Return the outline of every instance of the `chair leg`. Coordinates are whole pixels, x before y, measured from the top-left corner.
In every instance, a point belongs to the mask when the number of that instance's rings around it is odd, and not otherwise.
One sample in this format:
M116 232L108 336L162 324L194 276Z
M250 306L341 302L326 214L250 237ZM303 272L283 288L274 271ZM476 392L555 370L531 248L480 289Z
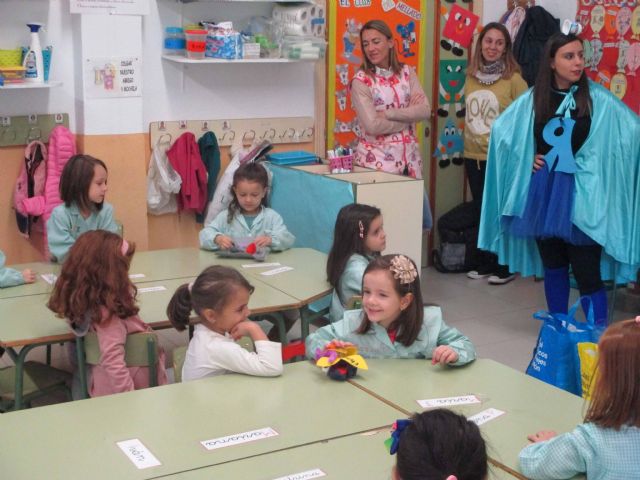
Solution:
M157 386L157 352L156 343L153 338L147 338L147 346L149 369L149 386L153 387Z

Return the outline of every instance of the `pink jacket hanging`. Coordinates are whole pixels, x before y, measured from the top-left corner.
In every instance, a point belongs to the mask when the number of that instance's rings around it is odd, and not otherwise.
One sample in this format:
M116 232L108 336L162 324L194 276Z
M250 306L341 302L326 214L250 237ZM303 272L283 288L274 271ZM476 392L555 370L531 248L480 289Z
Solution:
M198 213L202 213L206 205L208 192L207 187L207 172L201 158L194 134L189 132L184 132L176 141L171 148L167 151L167 155L172 166L182 179L182 186L177 198L179 210L192 210Z

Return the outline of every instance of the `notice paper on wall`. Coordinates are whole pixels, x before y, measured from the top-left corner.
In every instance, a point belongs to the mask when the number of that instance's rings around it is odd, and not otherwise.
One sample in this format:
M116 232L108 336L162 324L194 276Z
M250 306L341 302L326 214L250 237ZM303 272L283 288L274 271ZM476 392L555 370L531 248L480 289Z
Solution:
M474 423L479 426L505 414L506 412L493 408L489 408L478 413L468 418L468 420Z
M269 427L260 429L226 436L203 441L199 442L208 450L212 450L241 444L264 439L280 435L275 430Z
M423 408L436 408L461 405L477 404L481 403L480 399L474 395L467 395L465 396L446 397L438 398L421 400L417 400L417 403Z
M99 14L122 15L147 15L149 12L149 0L70 0L70 13L75 14Z
M309 470L280 477L272 480L305 480L318 478L326 476L326 473L321 470L316 468L316 469Z
M293 270L293 267L285 266L283 266L278 268L262 272L259 274L266 276L270 276Z
M142 93L142 71L140 59L136 57L103 57L101 58L85 58L83 62L84 78L84 98L140 97Z
M117 445L138 469L144 469L161 465L159 461L142 443L139 439L131 439L128 440L117 442Z
M137 293L145 293L152 292L165 291L167 287L163 286L156 286L152 287L139 288Z

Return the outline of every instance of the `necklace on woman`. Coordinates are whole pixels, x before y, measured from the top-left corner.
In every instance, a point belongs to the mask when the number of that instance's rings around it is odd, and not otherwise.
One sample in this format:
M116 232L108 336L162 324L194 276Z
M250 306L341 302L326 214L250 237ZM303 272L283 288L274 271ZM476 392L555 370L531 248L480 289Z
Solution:
M504 61L501 59L494 62L487 64L481 64L478 70L474 73L474 77L478 80L478 82L484 85L491 85L501 79L505 69Z

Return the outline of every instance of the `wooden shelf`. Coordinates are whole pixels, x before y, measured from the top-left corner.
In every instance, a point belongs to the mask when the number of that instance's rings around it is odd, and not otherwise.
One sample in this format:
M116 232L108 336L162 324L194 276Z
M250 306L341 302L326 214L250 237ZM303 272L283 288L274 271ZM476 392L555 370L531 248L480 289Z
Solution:
M62 85L62 81L50 81L43 83L27 83L9 84L2 86L0 86L0 90L23 89L45 89L54 88Z
M312 62L323 59L300 59L278 58L268 58L246 59L231 59L233 60L208 57L201 59L191 59L184 56L170 55L162 55L163 59L177 63L186 64L242 64L277 63L291 63Z

